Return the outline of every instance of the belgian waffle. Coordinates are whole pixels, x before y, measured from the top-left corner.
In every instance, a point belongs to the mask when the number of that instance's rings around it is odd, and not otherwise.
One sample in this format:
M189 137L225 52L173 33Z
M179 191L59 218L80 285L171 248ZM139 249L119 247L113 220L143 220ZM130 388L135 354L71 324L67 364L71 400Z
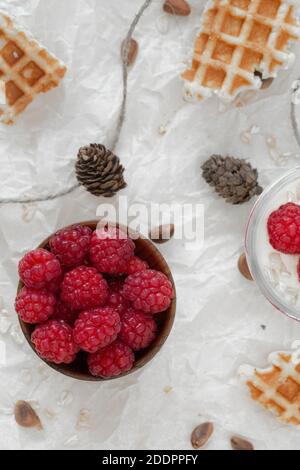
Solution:
M232 101L242 90L259 89L263 79L276 76L277 70L281 68L288 68L295 57L289 50L290 42L298 40L300 36L300 25L294 17L294 6L283 0L209 0L206 8L202 16L200 31L197 38L191 67L182 74L185 84L185 93L187 98L194 98L203 99L211 96L214 91L222 98Z
M269 362L271 366L265 369L259 369L249 366L242 366L240 369L240 374L245 381L250 391L252 398L266 408L274 412L281 421L288 424L300 425L300 348L292 352L278 352L272 353L269 357Z
M33 38L25 32L8 16L4 12L0 11L0 83L5 89L5 100L1 99L0 106L0 121L6 124L12 124L16 116L23 112L27 106L31 103L37 94L47 92L58 85L63 78L66 72L66 68L64 64L51 54Z

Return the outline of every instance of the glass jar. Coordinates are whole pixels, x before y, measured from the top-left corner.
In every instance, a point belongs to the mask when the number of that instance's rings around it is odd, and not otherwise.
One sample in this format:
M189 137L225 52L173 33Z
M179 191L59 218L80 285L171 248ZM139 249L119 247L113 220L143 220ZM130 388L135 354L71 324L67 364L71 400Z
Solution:
M267 221L270 214L284 204L288 202L294 202L300 205L300 167L296 167L266 189L257 201L251 212L247 225L245 243L246 255L249 268L253 278L259 288L264 295L274 307L291 318L300 321L300 282L297 272L297 265L300 259L300 255L288 255L282 254L272 248L269 242L267 227Z

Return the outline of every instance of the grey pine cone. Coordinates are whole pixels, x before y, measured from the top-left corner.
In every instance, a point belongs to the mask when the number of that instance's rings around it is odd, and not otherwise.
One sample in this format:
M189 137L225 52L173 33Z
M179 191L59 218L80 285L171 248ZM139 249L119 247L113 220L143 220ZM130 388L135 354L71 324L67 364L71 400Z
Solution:
M202 165L203 177L206 182L215 188L216 192L228 202L234 204L240 204L250 200L253 196L261 194L263 190L258 183L258 174L257 170L252 168L251 164L242 159L237 159L233 157L223 157L219 155L213 155Z
M82 185L92 194L96 196L111 197L115 195L120 190L126 187L127 185L124 179L124 167L122 166L118 157L104 146L99 144L92 144L81 148L80 147L76 164L76 173L78 181Z

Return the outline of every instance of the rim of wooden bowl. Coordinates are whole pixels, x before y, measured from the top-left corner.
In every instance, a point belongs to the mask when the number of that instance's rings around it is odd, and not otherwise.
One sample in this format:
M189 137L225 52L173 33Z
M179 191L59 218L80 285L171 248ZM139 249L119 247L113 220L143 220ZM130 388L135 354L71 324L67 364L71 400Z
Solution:
M88 371L86 364L86 353L82 352L78 354L77 359L71 364L64 364L56 365L45 360L38 355L31 340L31 335L36 325L31 325L24 322L19 318L19 322L23 333L28 343L36 355L41 360L54 370L64 375L78 380L90 382L99 382L112 380L116 380L134 373L142 368L150 362L162 348L170 334L173 327L176 314L176 288L172 274L167 262L156 246L150 240L139 233L130 231L129 228L119 224L114 224L119 228L129 234L135 234L134 240L136 247L136 254L148 262L151 269L155 269L164 273L172 283L175 295L168 309L164 312L155 316L158 321L158 335L152 344L146 349L136 353L136 360L132 369L128 372L110 379L106 379L92 376ZM103 227L103 222L93 220L76 223L65 227L68 228L76 225L87 226L94 230L96 229L100 222ZM52 234L41 243L37 248L47 248ZM17 292L18 292L25 286L20 279Z

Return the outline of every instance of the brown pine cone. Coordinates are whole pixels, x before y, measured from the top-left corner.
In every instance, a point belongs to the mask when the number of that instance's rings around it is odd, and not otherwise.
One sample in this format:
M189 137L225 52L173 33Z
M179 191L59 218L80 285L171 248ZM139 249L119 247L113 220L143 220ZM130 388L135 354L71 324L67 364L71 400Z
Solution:
M76 165L76 173L78 181L82 185L92 194L96 196L113 197L119 190L124 189L127 185L124 179L124 167L122 166L118 157L104 146L99 144L92 144L88 146L80 148Z
M249 163L242 159L238 159L231 157L223 157L219 155L212 155L209 160L206 161L202 167L203 177L207 183L214 187L216 191L221 197L225 198L227 202L234 204L240 204L249 200L256 195L260 195L263 190L258 183L258 172Z

